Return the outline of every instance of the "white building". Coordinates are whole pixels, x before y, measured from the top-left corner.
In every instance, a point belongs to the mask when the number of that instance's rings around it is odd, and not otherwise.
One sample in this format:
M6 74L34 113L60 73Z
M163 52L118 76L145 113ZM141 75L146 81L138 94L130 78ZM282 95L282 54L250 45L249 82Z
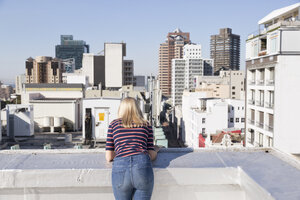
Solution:
M212 75L212 69L213 61L209 59L203 59L201 56L201 45L190 44L192 45L184 45L184 55L183 59L172 59L172 97L173 105L181 105L182 100L182 96L184 89L194 88L194 77L197 76ZM211 67L211 70L205 70L203 66ZM210 72L210 74L204 74L205 71Z
M194 86L196 89L196 91L210 91L212 95L211 97L223 98L238 99L245 99L245 75L244 71L238 70L228 70L230 71L221 70L219 74L219 76L195 76L194 79Z
M185 92L183 96L182 109L183 124L182 127L182 138L185 143L190 147L197 148L199 147L199 134L206 134L207 136L206 142L208 147L211 146L210 136L215 135L220 131L225 130L229 128L234 128L239 130L244 131L245 121L245 108L244 101L240 100L225 99L213 98L205 98L205 93L199 92Z
M299 19L300 7L300 2L293 5L276 10L272 12L257 23L261 26L264 26L259 35L250 35L247 40L246 45L247 90L247 123L246 127L247 141L247 146L259 146L264 147L273 146L284 152L295 153L300 153L299 115L300 111L299 100L300 83L299 85L300 70L299 66L300 60L300 23Z
M89 80L87 76L81 74L75 73L64 73L62 74L63 78L63 83L72 84L82 84L86 87L90 86L89 85L88 80Z
M21 75L16 76L15 87L15 91L16 89L15 93L19 95L20 95L23 89L23 84L27 83L26 82L26 76L25 74L21 74Z
M95 55L92 53L85 53L83 54L82 65L82 75L87 76L88 80L88 85L91 86L98 86L101 82L101 84L104 88L105 82L105 56L101 55Z
M126 56L126 44L124 43L105 43L105 87L108 88L121 88L123 84L123 57Z

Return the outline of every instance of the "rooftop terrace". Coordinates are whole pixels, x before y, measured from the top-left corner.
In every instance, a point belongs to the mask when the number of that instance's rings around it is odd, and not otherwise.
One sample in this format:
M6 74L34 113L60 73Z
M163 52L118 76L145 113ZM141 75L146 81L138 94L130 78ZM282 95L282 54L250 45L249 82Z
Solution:
M287 200L300 199L300 164L296 157L284 154L273 149L233 149L195 150L185 148L181 149L161 149L157 159L153 164L155 173L155 186L152 199L260 199L282 199ZM111 164L105 162L103 149L82 150L6 150L0 151L0 199L10 200L23 199L113 199L110 176L111 176Z

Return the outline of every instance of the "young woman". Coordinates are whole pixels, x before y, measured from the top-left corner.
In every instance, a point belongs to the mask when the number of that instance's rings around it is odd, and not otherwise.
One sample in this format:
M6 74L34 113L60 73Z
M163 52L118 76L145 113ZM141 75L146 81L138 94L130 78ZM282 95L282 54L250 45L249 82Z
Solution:
M116 200L150 200L151 198L154 182L154 176L151 161L156 159L157 154L153 146L153 133L152 128L144 118L136 100L128 97L121 102L118 113L119 118L112 121L109 126L108 131L106 145L106 160L110 162L113 160L112 175L113 192Z

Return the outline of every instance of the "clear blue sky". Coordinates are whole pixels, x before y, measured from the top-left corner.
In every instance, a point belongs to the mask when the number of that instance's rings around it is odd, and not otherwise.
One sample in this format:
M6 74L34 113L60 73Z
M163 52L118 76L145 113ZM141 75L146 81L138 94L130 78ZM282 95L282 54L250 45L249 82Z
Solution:
M123 41L127 43L127 58L135 61L135 74L139 75L158 74L158 54L159 44L165 40L167 33L178 27L185 32L190 32L192 42L202 44L203 57L209 57L209 41L210 35L219 33L219 28L228 27L233 28L233 33L241 35L241 69L244 69L245 41L248 34L257 30L257 21L273 10L299 2L299 0L206 0L90 0L0 0L0 80L6 83L13 82L16 75L25 73L25 58L42 55L49 56L55 56L55 45L60 43L60 34L72 34L75 39L84 39L90 46L90 52L95 53L100 52L104 46L104 42L119 42Z

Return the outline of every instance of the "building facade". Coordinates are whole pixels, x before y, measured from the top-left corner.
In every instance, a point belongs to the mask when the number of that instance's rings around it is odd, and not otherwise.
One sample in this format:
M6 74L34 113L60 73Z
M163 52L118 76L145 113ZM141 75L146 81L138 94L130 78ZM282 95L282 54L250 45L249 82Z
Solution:
M21 74L21 75L16 76L15 85L15 91L16 89L15 93L19 95L20 95L23 89L23 86L26 82L26 76L25 74Z
M247 119L246 130L246 146L274 147L282 151L290 153L300 153L300 134L298 134L299 115L300 111L299 102L299 95L300 87L299 83L300 71L299 65L300 61L300 23L299 19L300 7L300 2L274 11L259 21L259 25L264 26L259 35L249 35L246 44L247 93L247 100L246 115Z
M87 45L85 41L81 40L73 40L73 35L61 35L61 41L60 45L56 45L55 48L55 56L58 58L63 59L67 59L74 58L75 60L75 69L79 69L82 67L82 63L83 53L89 53L89 45Z
M220 131L225 130L229 128L237 130L244 132L245 120L245 102L242 100L222 99L218 98L209 98L205 97L205 93L197 92L185 92L183 96L182 111L182 117L183 125L182 132L185 144L191 147L195 148L199 148L199 135L206 136L206 141L205 139L206 146L212 146L211 136L216 136Z
M172 85L171 87L172 81L172 59L178 59L183 58L183 49L184 45L189 44L191 43L190 38L190 33L186 32L182 32L181 30L177 28L174 32L168 33L166 41L164 43L160 44L159 53L159 77L160 85L163 95L170 97L171 95Z
M118 89L122 87L123 85L123 70L124 56L126 56L126 43L106 43L104 44L105 64L105 84L106 88L113 89Z
M26 70L26 83L62 83L62 79L63 65L60 59L44 56L39 56L34 59L30 57L26 60L25 64Z
M214 71L215 75L219 75L218 74L219 69L223 67L234 70L239 70L240 66L240 36L235 34L232 34L232 30L229 28L221 28L219 34L217 35L211 35L210 44L210 56L214 61Z
M201 52L201 45L188 44L183 47L183 59L172 59L172 101L174 106L181 105L182 101L182 95L184 90L187 89L195 88L194 77L199 76L212 75L213 61L210 59L203 59ZM204 68L206 64L206 69Z
M83 54L82 67L82 75L86 76L88 79L88 85L92 87L101 84L101 87L105 88L105 56L101 55L96 55L92 53L85 53Z
M134 85L134 64L133 60L124 60L123 67L123 85Z
M204 91L211 92L212 96L211 97L221 98L240 99L245 99L245 73L242 71L232 71L234 70L225 71L221 70L219 74L219 76L195 76L194 78L195 90L198 91Z

